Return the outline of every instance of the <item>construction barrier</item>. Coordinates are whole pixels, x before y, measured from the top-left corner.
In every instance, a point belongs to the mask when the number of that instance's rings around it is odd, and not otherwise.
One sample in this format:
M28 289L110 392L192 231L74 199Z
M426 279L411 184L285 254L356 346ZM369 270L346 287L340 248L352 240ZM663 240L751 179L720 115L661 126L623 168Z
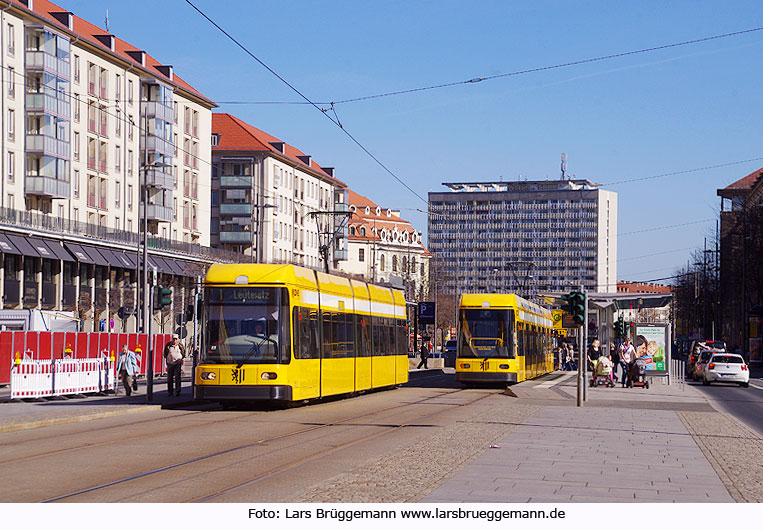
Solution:
M139 359L140 375L146 375L148 347L148 338L147 334L129 333L84 332L66 332L2 331L0 335L0 385L10 384L13 365L16 358L31 360L49 361L67 359L98 359L104 356L117 358L122 346L126 344L131 351L135 351ZM162 353L164 346L169 342L171 334L153 334L154 350L154 374L167 373Z
M11 371L11 399L24 399L104 392L115 389L114 362L111 358L88 359L29 360L17 357L14 361Z

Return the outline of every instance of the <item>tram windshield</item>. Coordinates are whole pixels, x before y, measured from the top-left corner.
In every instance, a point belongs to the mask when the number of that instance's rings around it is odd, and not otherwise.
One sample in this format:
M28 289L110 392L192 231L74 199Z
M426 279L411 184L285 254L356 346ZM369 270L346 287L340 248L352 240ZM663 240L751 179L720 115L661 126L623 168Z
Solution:
M242 286L240 287L206 287L205 292L205 313L206 331L201 363L238 364L288 363L290 358L290 338L288 290L284 288Z
M513 358L513 311L506 309L461 309L460 314L460 330L458 348L458 356L462 357L485 358Z

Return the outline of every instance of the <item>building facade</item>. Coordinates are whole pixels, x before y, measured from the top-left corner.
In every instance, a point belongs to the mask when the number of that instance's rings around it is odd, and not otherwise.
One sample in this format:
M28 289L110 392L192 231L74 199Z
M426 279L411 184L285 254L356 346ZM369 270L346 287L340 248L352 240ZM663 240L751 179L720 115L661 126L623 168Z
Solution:
M399 288L403 288L408 301L423 300L428 288L429 261L431 256L423 244L421 232L416 230L410 223L400 217L400 211L382 207L365 197L349 190L349 209L352 214L349 219L348 260L341 265L342 271L362 278L373 283L387 283Z
M298 149L228 114L212 114L213 145L212 154L213 167L212 190L211 241L213 246L237 253L242 259L262 263L291 263L314 268L323 268L321 246L328 246L329 270L336 270L340 262L347 259L347 196L346 185L334 177L334 168L321 166Z
M446 183L449 192L429 192L428 245L435 258L444 292L465 292L510 291L529 296L538 291L565 291L584 285L590 290L602 292L615 292L617 267L617 193L602 189L588 180Z
M172 67L47 0L0 1L0 75L2 79L0 152L0 231L4 241L0 287L3 310L40 309L72 312L86 330L135 330L139 323L135 313L141 291L137 270L142 227L147 226L150 265L156 266L160 282L173 286L176 300L169 309L155 314L155 329L173 330L175 320L166 315L186 312L187 288L210 261L224 256L209 249L211 130L211 109L216 105L175 74ZM31 236L35 245L26 245L14 238ZM116 313L128 317L115 319Z
M717 304L720 309L719 334L733 351L738 348L743 352L750 354L749 359L755 362L763 361L762 331L763 313L763 267L761 260L763 253L763 167L745 176L726 187L716 191L721 198L719 266L720 274ZM709 335L706 331L704 339Z

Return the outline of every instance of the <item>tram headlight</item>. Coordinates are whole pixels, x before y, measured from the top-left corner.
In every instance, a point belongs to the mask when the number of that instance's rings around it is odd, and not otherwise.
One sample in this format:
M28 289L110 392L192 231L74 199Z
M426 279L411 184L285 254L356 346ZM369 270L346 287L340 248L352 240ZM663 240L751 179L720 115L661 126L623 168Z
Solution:
M500 367L498 368L503 369L509 369L509 365L507 364L502 364L498 366Z
M470 364L463 364L462 363L461 368L468 369L470 368Z
M264 380L274 380L277 378L277 374L274 372L263 372L260 377Z
M202 372L200 376L201 380L215 380L216 378L216 373L214 372Z

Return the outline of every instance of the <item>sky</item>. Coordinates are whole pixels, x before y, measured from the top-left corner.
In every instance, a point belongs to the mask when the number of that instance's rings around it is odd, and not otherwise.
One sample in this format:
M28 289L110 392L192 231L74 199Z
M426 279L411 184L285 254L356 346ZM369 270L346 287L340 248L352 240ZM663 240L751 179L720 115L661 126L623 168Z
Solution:
M670 277L714 234L720 203L716 191L763 166L763 149L760 142L763 31L583 64L392 96L330 106L330 102L545 67L763 27L763 6L757 1L448 1L311 1L191 0L203 11L271 69L318 106L291 103L305 100L208 22L184 0L58 0L58 5L103 28L108 8L109 31L175 69L176 74L220 105L216 112L228 112L310 154L321 166L336 167L335 176L382 206L398 210L426 235L426 198L429 191L443 191L442 182L559 179L561 153L567 153L567 173L618 192L618 280L643 281ZM373 154L383 167L356 144Z

